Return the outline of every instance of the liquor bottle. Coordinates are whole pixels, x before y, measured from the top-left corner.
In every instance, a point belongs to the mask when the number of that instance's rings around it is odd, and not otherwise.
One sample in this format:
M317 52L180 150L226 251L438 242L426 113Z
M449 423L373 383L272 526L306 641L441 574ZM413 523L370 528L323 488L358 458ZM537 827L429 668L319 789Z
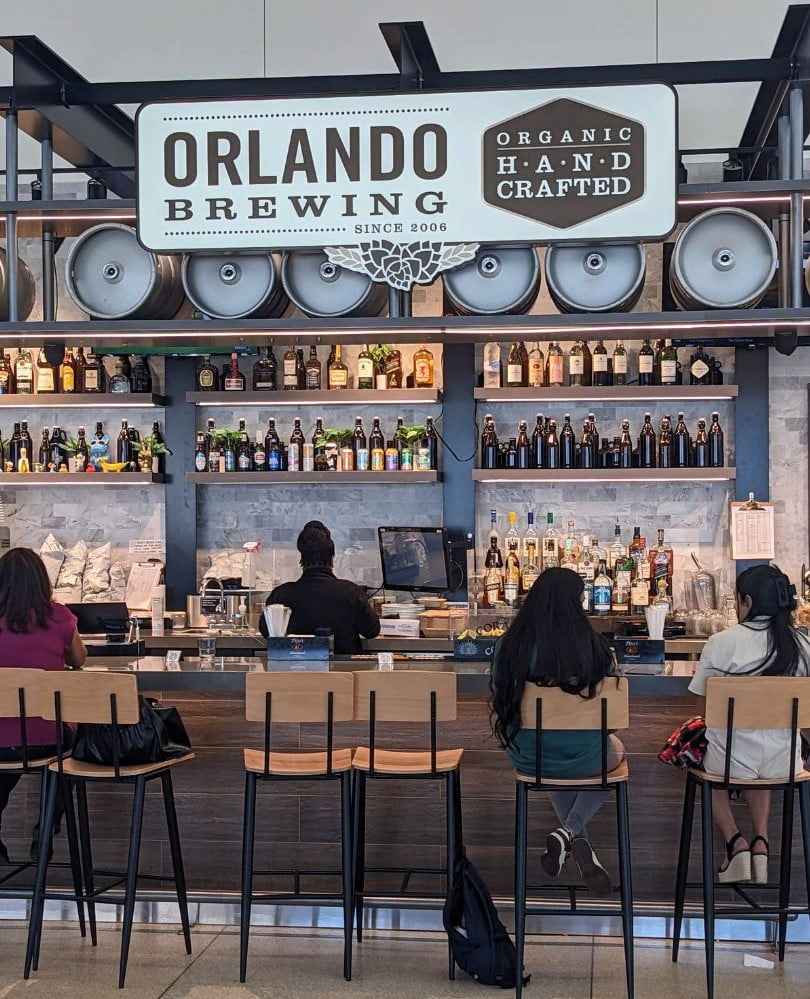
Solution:
M116 446L116 461L127 466L123 471L129 471L134 454L131 444L129 433L128 421L124 419L121 424L121 429L118 436ZM56 433L58 428L54 428L54 433Z
M663 580L668 594L672 595L673 555L673 549L664 544L664 529L658 529L658 545L649 551L649 569L650 591L652 596L659 592L659 581Z
M530 464L532 468L539 468L541 469L545 467L545 427L543 413L538 413L536 419L536 423L531 440L531 447Z
M547 517L547 528L543 535L542 544L542 552L543 570L559 566L558 545L558 539L557 534L554 528L554 517L552 512L548 512Z
M723 467L725 462L724 441L723 432L719 423L719 412L713 412L711 425L708 432L709 450L709 465L712 467Z
M84 385L84 372L86 365L86 358L83 347L81 345L76 348L75 359L76 368L75 381L75 391L82 394L85 390Z
M316 470L320 466L325 467L326 461L326 444L323 438L323 421L320 417L316 419L315 428L311 442L313 447L313 453Z
M690 356L690 384L695 385L704 385L710 383L711 368L709 363L709 359L704 353L702 345L698 345L696 353Z
M581 543L580 539L575 530L575 520L569 519L567 523L567 532L565 536L565 540L569 546L573 557L577 564L578 564L582 549Z
M252 389L259 392L276 391L276 373L275 366L270 365L267 347L260 347L259 356L253 366L252 373ZM208 387L209 391L217 384L216 369L210 366L213 376L212 383Z
M400 469L403 468L402 455L405 445L403 434L404 422L404 418L400 415L397 419L397 424L394 436L395 444L398 451Z
M585 384L584 377L584 364L583 349L581 341L577 340L571 346L568 357L568 365L569 385L574 386L582 386Z
M681 468L690 466L690 437L689 432L684 420L684 412L679 412L676 426L673 437L673 467Z
M586 469L590 469L595 467L595 458L590 431L590 424L587 418L583 422L583 428L579 451L579 467Z
M220 460L222 456L222 452L216 432L214 419L210 418L207 420L206 443L207 469L209 473L218 473L220 470Z
M237 471L237 454L236 445L233 437L229 434L225 441L222 456L225 460L220 462L220 471L231 473Z
M317 349L315 345L311 345L308 359L306 365L306 389L320 391L322 387L322 366L317 353Z
M85 359L82 377L82 391L85 393L101 393L105 391L104 370L102 362L93 352L92 347L89 347Z
M19 351L15 360L14 373L17 394L33 394L35 385L34 376L34 367L31 352L23 346Z
M655 596L652 602L655 607L666 607L666 613L668 614L671 609L671 601L667 591L666 586L663 580L658 580L656 592Z
M527 423L524 419L519 422L519 432L516 441L516 467L520 469L526 469L530 468L531 449L527 431Z
M268 462L269 460L270 445L273 441L277 446L277 450L279 450L280 438L276 428L276 423L274 418L268 418L268 429L265 436L265 448L268 455Z
M673 436L671 426L671 420L669 416L664 416L661 421L661 425L658 442L658 468L668 468L672 467L673 459Z
M599 339L594 349L592 361L593 373L593 385L597 387L611 386L614 382L610 370L608 356L603 340Z
M280 442L277 435L273 436L269 436L269 432L265 439L266 459L267 471L273 472L281 470L282 460Z
M706 423L705 419L699 419L697 423L697 433L694 440L694 466L700 468L709 467L710 463L709 442L706 429Z
M639 351L638 358L638 369L639 373L638 380L638 385L648 386L654 384L654 362L655 358L649 339L645 339Z
M678 365L677 352L670 339L666 339L660 353L660 358L659 362L660 370L660 385L675 385L677 382L677 369Z
M119 357L115 359L115 370L113 375L109 381L109 392L117 394L131 393L131 383L129 378L125 373L123 359Z
M2 347L0 347L0 395L15 394L15 381L14 372L9 358L5 353Z
M592 449L595 457L598 450L600 440L595 421L595 414L591 412L588 416L589 429L591 440Z
M109 439L108 435L104 433L102 421L97 421L95 431L91 439L89 449L89 459L97 470L100 470L100 460L109 458Z
M624 419L621 424L621 435L619 445L619 468L631 468L633 461L633 446L630 431L630 420Z
M628 553L628 548L621 542L621 526L617 517L614 529L614 539L608 551L608 563L612 571L618 561L627 557Z
M296 350L293 344L290 344L282 359L282 366L283 378L282 383L284 391L293 391L298 389L298 362Z
M17 468L17 473L30 473L31 469L28 454L28 448L23 444L20 449L20 455Z
M517 604L520 588L521 577L519 556L520 540L516 525L517 514L513 511L508 514L509 529L507 533L505 542L506 552L506 557L504 569L504 600L508 606L513 607Z
M484 605L488 607L495 607L503 601L503 562L497 539L492 539L485 560L484 587Z
M195 437L194 460L194 468L196 473L203 473L207 471L208 462L206 452L206 435L204 431L196 431Z
M534 388L543 386L545 381L545 362L543 353L539 346L539 344L535 342L529 354L528 361L528 372L527 383L528 387Z
M121 355L121 359L123 366L124 373L127 378L131 380L132 374L132 369L129 355L125 354Z
M128 429L128 434L133 453L130 463L130 468L127 470L138 471L138 463L137 458L139 449L131 445L140 444L141 439L139 431L135 428L130 426Z
M592 355L587 340L583 340L581 343L583 363L583 379L582 384L585 386L591 386L593 373L592 366Z
M301 428L301 418L295 418L293 430L291 434L288 450L288 463L290 471L297 471L301 470L303 457L303 450L305 442L305 438Z
M253 460L253 469L258 472L262 472L267 470L267 459L263 434L261 430L257 430L255 436L255 441L252 458Z
M484 428L481 438L481 467L485 469L494 469L498 467L498 440L494 421L490 413L486 415Z
M296 365L297 387L298 390L306 390L306 367L302 348L296 348Z
M645 413L643 424L638 441L639 461L639 467L644 468L656 468L656 436L652 426L650 413Z
M617 340L614 347L612 360L613 362L612 379L612 383L618 386L627 384L627 375L628 371L627 356L627 352L621 340Z
M368 449L367 438L362 425L362 416L357 416L355 420L355 427L353 432L351 445L354 459L354 468L357 470L366 470L368 467ZM360 464L362 460L365 464Z
M547 355L546 372L546 384L550 387L556 386L559 387L564 385L565 358L560 346L553 341L549 347Z
M612 598L612 582L606 570L606 566L604 561L600 561L594 583L594 613L603 615L610 613Z
M59 390L63 393L75 393L80 390L77 385L77 364L71 347L66 347L64 356L59 369Z
M582 535L581 552L578 562L577 570L583 581L592 583L595 578L598 561L594 556L594 551L591 538L587 535Z
M21 443L20 422L14 422L12 435L8 441L8 459L12 466L11 470L16 472L19 461Z
M50 462L50 452L49 431L48 427L42 427L41 440L39 449L37 462L41 465L43 471L48 471Z
M49 362L44 347L41 346L37 361L36 388L37 394L48 394L56 392L58 379L56 366Z
M507 360L506 377L506 383L507 387L525 387L522 357L520 350L519 344L516 340L511 345Z
M239 368L238 360L238 356L236 352L231 352L230 359L227 375L225 375L223 387L225 391L246 391L246 380Z
M434 357L432 352L428 349L427 345L422 344L414 354L413 362L414 366L413 375L414 388L432 388L434 384ZM374 375L373 360L371 366L371 387L373 387Z
M135 393L151 393L153 382L147 356L141 355L137 358L132 370L132 391Z
M560 432L560 467L566 469L575 468L575 456L576 444L575 435L571 425L571 419L570 414L565 414L563 427Z
M523 593L528 593L539 575L539 538L534 523L534 514L530 511L528 515L528 525L523 538L523 565L521 577L521 586Z
M432 417L426 417L426 424L425 439L428 450L429 468L432 470L438 470L438 436L434 426L434 422ZM374 426L370 439L370 447L374 448L375 445L371 443L374 438L374 429L379 430L379 419L375 419ZM384 447L384 436L380 430L379 443L379 447Z
M548 424L547 431L545 437L545 467L549 469L556 469L560 468L560 447L557 432L557 424L555 420L550 420Z
M78 429L78 434L74 458L75 470L78 472L83 472L88 464L89 458L89 449L86 438L86 428L81 425Z
M656 339L653 345L654 354L653 367L653 383L657 385L661 385L661 356L664 345L664 341L660 339Z
M501 347L499 342L488 342L484 345L483 354L483 388L501 388L503 378L501 355Z
M611 603L613 613L622 614L629 614L633 563L625 553L617 557L613 572L613 581Z
M400 350L395 348L390 350L386 358L385 364L386 384L387 388L391 389L402 388L403 384L402 356Z
M335 357L328 369L328 386L329 390L344 390L348 388L348 369L341 356L341 345L335 345Z
M491 509L490 514L490 528L488 534L488 547L491 547L494 539L496 547L500 547L500 538L497 527L497 512L495 509Z
M251 471L251 462L250 439L246 430L246 420L241 418L238 421L238 440L235 445L236 453L236 470L242 472Z

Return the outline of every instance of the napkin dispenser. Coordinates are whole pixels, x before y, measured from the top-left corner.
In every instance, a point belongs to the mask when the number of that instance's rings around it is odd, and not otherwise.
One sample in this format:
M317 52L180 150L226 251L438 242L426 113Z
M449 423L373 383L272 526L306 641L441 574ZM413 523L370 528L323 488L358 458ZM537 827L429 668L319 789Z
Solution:
M323 663L327 669L330 654L331 636L325 635L288 635L267 638L267 656L268 662L280 663L302 661Z

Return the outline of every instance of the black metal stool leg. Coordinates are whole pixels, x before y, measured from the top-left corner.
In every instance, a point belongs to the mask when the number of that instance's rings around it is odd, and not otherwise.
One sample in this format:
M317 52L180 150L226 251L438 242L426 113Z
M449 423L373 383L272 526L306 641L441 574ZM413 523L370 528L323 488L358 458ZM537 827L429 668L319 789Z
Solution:
M354 900L357 942L362 942L363 920L363 899L365 864L365 815L366 793L366 774L358 770L355 775L354 806Z
M351 773L347 771L340 776L341 808L342 885L343 893L344 962L344 979L351 982L352 970L353 922L353 882Z
M124 988L134 914L139 863L140 847L145 797L146 779L142 776L136 777L133 801L123 917L121 951L119 971L119 988Z
M50 852L53 840L53 822L55 811L56 796L58 792L58 780L56 775L46 771L46 802L42 817L43 821L40 829L39 850L29 921L29 928L24 967L24 979L29 979L32 967L36 967L35 960L38 951L42 928L45 900L45 886Z
M521 999L523 983L524 949L525 945L527 860L528 788L526 782L516 781L515 842L515 927L516 973L515 985L516 999Z
M708 999L713 999L714 991L714 871L712 805L712 786L704 780L701 784L701 801L703 896L707 994Z
M790 902L792 845L794 807L794 788L790 784L783 789L783 808L781 846L779 900L778 937L778 958L781 963L784 959L786 942L788 915L788 909Z
M65 780L61 781L61 792L64 810L65 823L69 857L74 891L77 897L77 906L81 937L86 938L86 929L84 903L82 896L82 869L75 811L74 806L74 787L72 781Z
M256 794L257 782L256 775L248 771L245 776L245 793L242 856L241 915L240 934L240 982L244 983L246 979L253 887Z
M173 869L175 885L185 945L186 953L191 955L192 951L188 905L187 892L182 854L182 850L178 826L171 771L167 769L161 776L161 781Z
M808 916L810 916L810 783L803 781L798 786L801 820L801 829L804 861Z
M446 822L447 852L447 898L451 899L454 893L457 838L456 822L457 818L457 802L456 781L457 775L455 771L449 771L446 776ZM450 980L455 980L455 961L452 946L448 941L448 976Z
M672 961L676 962L678 957L691 849L691 845L695 800L697 787L696 782L691 774L687 773L686 778L676 880L672 951Z
M618 840L621 901L627 988L628 999L634 999L634 944L633 899L630 851L629 814L627 787L625 781L616 785Z
M76 792L79 828L79 836L85 893L87 904L91 941L93 946L97 945L96 909L92 897L95 891L93 870L92 847L90 832L86 785L85 781L76 781Z

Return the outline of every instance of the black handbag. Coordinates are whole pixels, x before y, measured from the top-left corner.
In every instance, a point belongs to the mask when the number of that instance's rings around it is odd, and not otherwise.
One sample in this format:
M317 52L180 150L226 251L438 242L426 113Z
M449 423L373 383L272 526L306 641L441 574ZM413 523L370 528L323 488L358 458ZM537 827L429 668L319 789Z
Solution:
M156 700L140 695L139 700L140 721L135 724L118 726L118 766L139 765L155 763L185 755L191 752L190 740L177 707L160 705ZM78 761L106 766L115 766L114 734L112 725L82 723L77 726L72 755Z

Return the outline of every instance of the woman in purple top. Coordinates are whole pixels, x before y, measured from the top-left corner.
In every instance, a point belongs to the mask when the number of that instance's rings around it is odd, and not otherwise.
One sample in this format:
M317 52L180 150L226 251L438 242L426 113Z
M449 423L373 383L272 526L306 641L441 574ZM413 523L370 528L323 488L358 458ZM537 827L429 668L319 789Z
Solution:
M51 600L52 591L43 560L33 551L26 548L13 548L0 559L0 668L35 668L53 670L82 666L87 656L86 649L76 630L76 618L65 606ZM26 725L29 756L45 756L55 752L55 724L39 718L29 718ZM19 720L10 718L0 718L0 762L15 762L22 759ZM0 773L0 823L11 792L19 780L19 775ZM8 854L0 838L0 863L8 862ZM36 831L32 852L36 852Z

